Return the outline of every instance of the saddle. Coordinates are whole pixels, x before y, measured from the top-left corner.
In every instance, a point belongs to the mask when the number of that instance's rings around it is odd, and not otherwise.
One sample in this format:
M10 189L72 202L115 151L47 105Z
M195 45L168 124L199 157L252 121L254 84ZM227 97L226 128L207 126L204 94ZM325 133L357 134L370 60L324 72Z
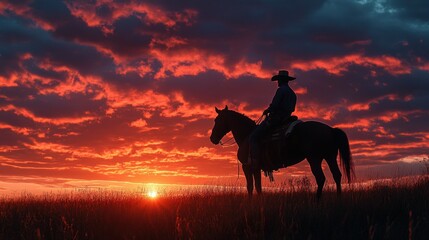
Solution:
M276 127L269 133L267 139L266 137L265 141L270 141L280 140L288 137L291 133L296 125L302 122L300 119L299 121L297 116L290 116L282 121L280 125Z
M287 166L291 165L290 161L291 157L290 151L293 147L292 145L294 144L293 133L294 128L299 125L302 121L295 116L290 116L282 121L281 124L271 130L261 142L261 167L264 172L269 175L274 171Z

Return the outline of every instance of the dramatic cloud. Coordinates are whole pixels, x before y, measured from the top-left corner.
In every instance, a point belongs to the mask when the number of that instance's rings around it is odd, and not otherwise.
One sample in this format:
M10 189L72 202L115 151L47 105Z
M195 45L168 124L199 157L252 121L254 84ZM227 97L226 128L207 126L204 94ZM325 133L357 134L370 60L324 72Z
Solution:
M271 1L267 3L256 1L241 3L233 1L98 0L94 1L23 0L0 2L0 165L5 173L0 180L6 190L16 183L29 183L52 187L75 187L90 181L96 185L123 182L146 183L150 182L192 184L234 180L236 176L236 148L220 148L211 144L208 138L216 115L214 108L226 105L256 120L271 101L277 85L269 80L280 69L286 69L298 79L290 84L299 97L295 115L305 120L318 120L346 130L350 140L359 178L418 173L424 168L420 161L429 158L429 130L427 126L429 115L429 5L426 1L369 0ZM310 174L307 164L301 164L277 173L282 177Z

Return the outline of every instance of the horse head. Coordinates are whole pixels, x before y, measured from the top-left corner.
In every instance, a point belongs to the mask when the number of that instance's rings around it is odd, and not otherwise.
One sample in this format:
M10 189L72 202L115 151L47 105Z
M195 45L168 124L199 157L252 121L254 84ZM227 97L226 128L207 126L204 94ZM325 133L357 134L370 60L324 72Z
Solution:
M212 130L212 135L211 133L210 139L213 144L219 144L219 143L223 136L224 136L231 130L227 120L228 107L226 105L224 109L220 110L216 107L215 109L218 115L215 119L215 124Z

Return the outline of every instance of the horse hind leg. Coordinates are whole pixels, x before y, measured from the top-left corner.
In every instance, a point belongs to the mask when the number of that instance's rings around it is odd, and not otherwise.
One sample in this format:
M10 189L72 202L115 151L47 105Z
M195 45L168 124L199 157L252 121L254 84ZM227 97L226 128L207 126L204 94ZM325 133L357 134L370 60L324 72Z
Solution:
M322 194L323 187L326 179L323 172L321 165L322 159L320 158L312 158L308 159L308 161L310 164L311 170L313 174L314 175L318 186L317 191L317 199L320 199Z
M256 191L259 195L262 194L261 177L261 170L257 169L255 169L254 168L253 173L255 184Z
M253 174L252 167L249 165L242 165L242 167L246 180L246 185L249 198L250 197L252 196L253 192Z
M337 163L336 158L337 158L336 153L335 155L326 159L327 162L331 172L332 172L333 177L336 184L337 192L338 195L340 195L342 190L341 189L341 179L342 175Z

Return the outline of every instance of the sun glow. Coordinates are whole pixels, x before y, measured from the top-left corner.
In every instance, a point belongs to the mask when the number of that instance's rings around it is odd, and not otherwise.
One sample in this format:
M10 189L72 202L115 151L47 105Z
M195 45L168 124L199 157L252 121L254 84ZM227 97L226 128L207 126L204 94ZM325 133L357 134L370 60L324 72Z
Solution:
M149 198L154 199L158 197L158 192L154 190L152 190L148 192L147 195Z

